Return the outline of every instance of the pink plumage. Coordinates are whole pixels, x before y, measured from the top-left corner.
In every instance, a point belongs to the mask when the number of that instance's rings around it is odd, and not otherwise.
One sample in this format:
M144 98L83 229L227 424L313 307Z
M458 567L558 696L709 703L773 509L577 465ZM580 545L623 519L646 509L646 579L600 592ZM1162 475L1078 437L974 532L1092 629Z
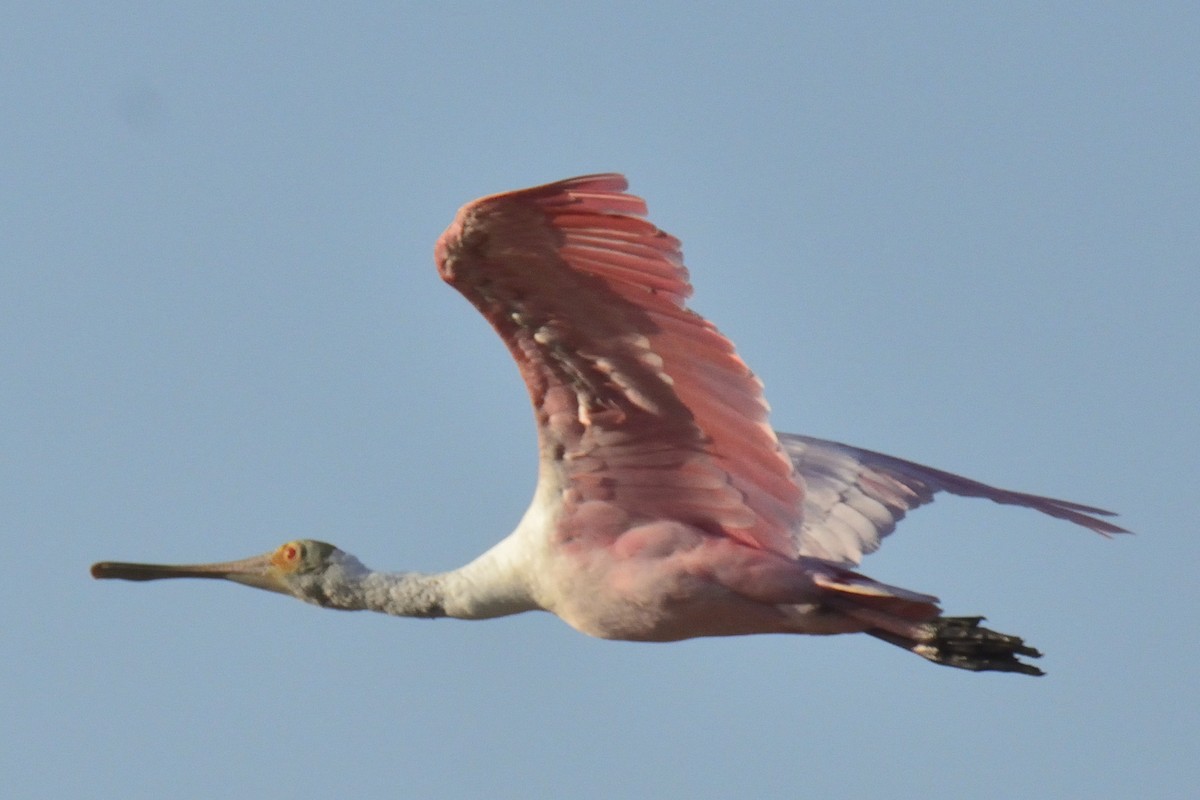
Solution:
M624 193L625 178L607 173L481 199L463 208L435 248L440 274L479 309L505 341L521 369L536 409L542 457L557 453L569 480L563 535L572 535L571 509L582 502L612 502L632 520L673 519L787 556L795 556L803 493L792 464L769 425L761 384L715 327L683 304L692 291L677 240L642 219L645 203Z
M592 552L573 556L584 562L603 561L611 584L630 587L620 576L643 564L643 547L654 547L654 569L665 584L699 578L720 586L722 604L736 599L805 610L769 621L744 619L741 633L770 628L810 632L873 628L915 644L938 614L935 597L880 584L846 569L872 549L902 515L941 489L1036 508L1106 533L1121 529L1093 516L1102 510L998 489L907 462L828 442L785 435L786 447L768 424L762 385L716 328L684 305L692 291L677 240L644 220L645 202L627 194L623 176L604 173L488 197L465 206L435 246L440 275L479 309L507 344L527 383L537 419L543 473L558 472L553 537L559 545L583 540ZM674 620L664 605L653 620L631 625L609 612L610 629L566 616L575 625L598 635L665 639L725 632L727 619L712 626L690 613ZM823 493L805 501L806 478L796 468L809 466ZM591 599L615 609L622 601L602 587ZM857 470L831 471L834 457L849 458Z

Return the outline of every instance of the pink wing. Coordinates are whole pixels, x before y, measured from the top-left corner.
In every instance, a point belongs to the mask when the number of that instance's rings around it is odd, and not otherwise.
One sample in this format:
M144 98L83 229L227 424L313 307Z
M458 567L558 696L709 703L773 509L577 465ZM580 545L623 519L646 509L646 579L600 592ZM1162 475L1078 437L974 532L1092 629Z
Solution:
M488 319L516 359L535 408L542 463L560 465L566 478L564 537L614 534L639 521L677 520L756 546L793 556L804 494L789 459L769 425L760 382L711 323L684 307L691 290L678 241L643 219L647 207L641 199L624 193L627 183L621 175L603 173L483 198L463 207L435 246L439 273Z
M986 498L1002 504L1029 507L1049 515L1075 523L1105 535L1127 532L1122 528L1097 517L1114 515L1109 511L1075 503L996 488L957 475L874 452L800 435L781 433L777 435L805 484L804 521L798 540L800 554L852 566L859 563L863 555L873 552L908 511L933 501L936 492L944 491L961 496Z

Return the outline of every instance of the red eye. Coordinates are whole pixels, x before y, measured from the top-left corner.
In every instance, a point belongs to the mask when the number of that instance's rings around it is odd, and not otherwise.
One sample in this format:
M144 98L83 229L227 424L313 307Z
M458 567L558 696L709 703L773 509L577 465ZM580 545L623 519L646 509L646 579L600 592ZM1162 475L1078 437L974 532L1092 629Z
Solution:
M285 570L289 572L295 569L299 565L300 559L303 553L302 546L298 543L288 543L279 547L270 558L271 563L277 567Z

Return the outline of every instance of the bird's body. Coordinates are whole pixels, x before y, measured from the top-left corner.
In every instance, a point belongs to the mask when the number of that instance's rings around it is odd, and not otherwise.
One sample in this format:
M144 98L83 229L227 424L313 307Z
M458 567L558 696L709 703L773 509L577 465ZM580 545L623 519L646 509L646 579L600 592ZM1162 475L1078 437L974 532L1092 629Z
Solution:
M943 491L1033 508L1107 534L1121 531L1101 509L1000 489L881 454L770 429L761 384L715 327L684 305L691 290L677 241L643 219L644 203L626 193L621 175L588 176L481 199L464 207L435 246L439 274L473 303L499 333L519 366L534 407L540 457L538 481L531 505L514 532L464 568L438 575L376 573L333 546L309 540L287 543L272 554L243 562L186 567L109 563L95 565L93 575L140 580L168 577L220 577L287 593L327 607L374 610L406 616L486 618L542 608L586 634L606 638L649 641L760 633L822 634L864 631L941 663L968 668L1039 673L1016 656L1038 654L1019 640L978 627L978 618L942 618L935 597L881 584L852 570L908 512Z

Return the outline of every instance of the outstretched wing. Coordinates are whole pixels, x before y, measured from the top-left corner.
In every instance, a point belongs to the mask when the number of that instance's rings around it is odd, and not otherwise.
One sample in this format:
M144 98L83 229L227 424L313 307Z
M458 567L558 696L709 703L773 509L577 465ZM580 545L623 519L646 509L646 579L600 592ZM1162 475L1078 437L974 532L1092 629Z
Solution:
M805 484L804 521L799 537L799 553L848 565L858 564L864 555L874 551L908 511L933 501L936 493L943 491L962 496L986 498L1001 504L1028 507L1106 535L1127 531L1099 517L1113 516L1112 512L1076 503L1000 489L946 472L868 450L796 434L776 433Z
M499 333L519 366L535 409L543 474L550 469L562 476L566 536L618 533L633 522L674 519L754 545L794 556L803 493L791 464L769 424L761 384L713 325L684 306L691 292L678 241L644 219L645 202L624 192L628 184L621 175L603 173L488 197L464 206L436 245L435 257L441 276L468 299Z

